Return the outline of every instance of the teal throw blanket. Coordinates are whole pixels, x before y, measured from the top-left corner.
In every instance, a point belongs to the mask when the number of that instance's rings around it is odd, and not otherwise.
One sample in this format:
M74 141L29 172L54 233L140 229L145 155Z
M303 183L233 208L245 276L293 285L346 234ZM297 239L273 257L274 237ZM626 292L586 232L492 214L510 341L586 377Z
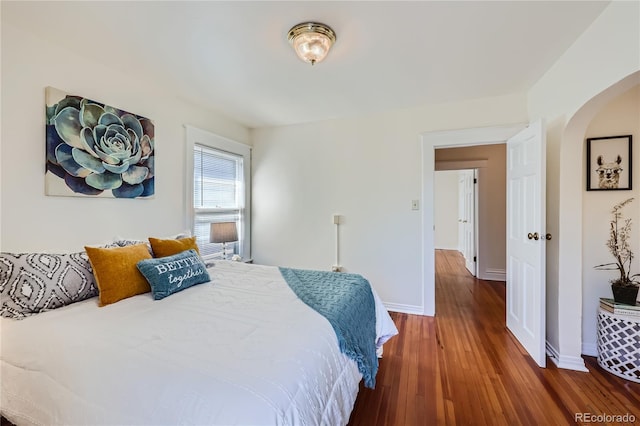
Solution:
M325 317L331 324L337 336L341 351L356 362L364 380L365 386L373 389L375 385L375 378L378 367L378 362L375 345L376 333L375 325L376 319L374 298L368 281L360 275L356 274L294 269L280 267L280 271L285 280L297 296L306 304Z

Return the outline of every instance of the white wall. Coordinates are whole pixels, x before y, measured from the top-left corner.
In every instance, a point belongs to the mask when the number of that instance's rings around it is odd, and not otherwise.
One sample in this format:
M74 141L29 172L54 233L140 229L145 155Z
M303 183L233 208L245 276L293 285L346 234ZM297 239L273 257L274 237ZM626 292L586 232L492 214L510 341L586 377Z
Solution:
M612 2L584 33L534 86L528 93L528 103L530 122L543 117L547 127L547 229L554 237L547 245L547 343L557 353L553 361L562 366L584 368L584 363L580 356L582 344L582 229L583 162L584 154L583 146L586 127L595 113L592 107L597 107L602 99L594 104L589 104L604 91L620 82L640 69L640 2Z
M424 131L486 126L526 121L525 100L521 94L501 97L428 106L362 117L255 130L253 135L253 258L259 263L329 270L333 262L334 248L332 214L342 214L345 221L341 228L341 261L347 270L365 275L390 309L423 313L422 240L421 211L411 211L411 200L421 198L421 149L419 135ZM421 200L421 209L432 200Z
M94 63L58 47L53 36L47 40L34 37L24 29L29 23L11 23L2 20L2 65L1 196L1 230L3 251L80 251L85 244L100 244L118 236L137 238L169 235L185 228L185 179L189 177L185 170L185 131L182 125L188 123L245 143L249 141L249 130L217 112L208 111L180 100L158 87L148 86L144 75L137 74L134 67L127 75L109 69L108 61L117 59L117 55L104 57L107 63ZM44 196L45 146L45 86L52 86L71 93L91 98L150 118L155 121L156 172L155 198L150 200L59 197Z
M458 171L437 171L434 177L434 211L435 233L434 245L436 249L455 250L459 250L458 243L458 218L459 220L458 207L459 198L458 189L458 181L459 175Z
M634 221L630 242L632 251L636 256L632 263L631 273L640 273L640 180L638 176L640 172L640 94L640 86L636 86L607 105L593 120L587 129L586 138L632 134L634 149L632 163L635 167L632 185L633 189L629 191L588 191L583 194L583 223L590 225L583 227L583 323L582 327L583 353L597 355L596 338L597 311L600 297L613 297L609 284L609 280L616 277L615 272L594 270L593 266L614 261L605 244L609 237L609 226L611 208L619 202L631 197L636 199L624 209L624 215ZM582 178L586 179L586 167Z

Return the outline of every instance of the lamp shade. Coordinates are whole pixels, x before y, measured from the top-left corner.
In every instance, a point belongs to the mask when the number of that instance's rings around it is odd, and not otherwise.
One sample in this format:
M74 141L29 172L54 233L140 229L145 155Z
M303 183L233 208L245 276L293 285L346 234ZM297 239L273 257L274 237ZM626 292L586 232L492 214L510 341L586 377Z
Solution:
M296 25L288 32L288 39L300 59L313 65L318 62L322 61L328 53L331 47L336 40L335 32L329 27L320 23L308 22Z
M218 223L211 223L210 234L210 243L224 243L238 241L237 227L235 222L220 222Z

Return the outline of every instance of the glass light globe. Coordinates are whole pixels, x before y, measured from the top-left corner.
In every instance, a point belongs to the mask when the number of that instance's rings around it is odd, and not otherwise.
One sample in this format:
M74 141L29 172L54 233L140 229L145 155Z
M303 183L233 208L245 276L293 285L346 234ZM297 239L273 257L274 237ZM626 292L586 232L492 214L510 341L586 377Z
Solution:
M314 32L302 34L295 38L293 42L293 46L298 56L304 61L312 64L312 65L323 60L326 56L331 46L331 42L327 36Z
M308 63L314 64L323 60L327 55L329 50L335 41L336 37L334 31L326 25L318 23L309 22L296 25L288 32L288 38L299 58Z

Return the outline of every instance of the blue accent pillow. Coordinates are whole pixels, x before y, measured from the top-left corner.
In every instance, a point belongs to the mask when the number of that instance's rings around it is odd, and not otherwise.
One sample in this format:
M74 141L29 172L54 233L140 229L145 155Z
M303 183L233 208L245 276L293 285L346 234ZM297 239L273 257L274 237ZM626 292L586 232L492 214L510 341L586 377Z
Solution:
M156 301L192 286L210 281L210 277L206 269L204 262L194 249L190 249L171 256L143 260L137 263L137 267L142 274L150 284L153 297Z

